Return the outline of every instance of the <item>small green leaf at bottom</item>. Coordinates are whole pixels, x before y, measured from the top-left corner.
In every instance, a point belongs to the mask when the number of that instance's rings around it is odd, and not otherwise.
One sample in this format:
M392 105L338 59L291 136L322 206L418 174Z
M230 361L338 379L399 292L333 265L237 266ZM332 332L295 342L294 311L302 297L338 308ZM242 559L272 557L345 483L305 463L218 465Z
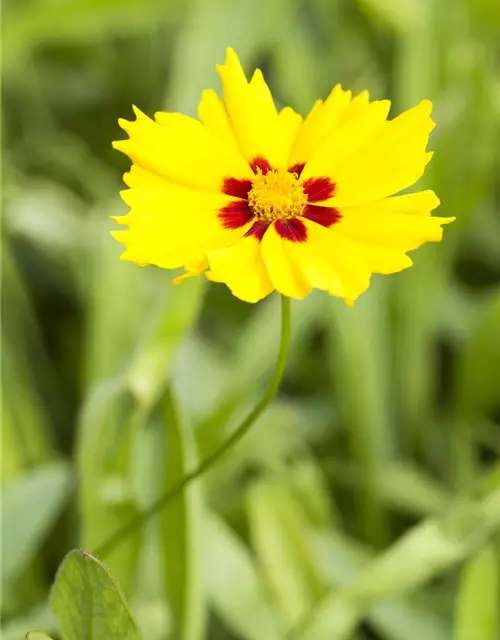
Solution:
M103 564L91 555L81 550L74 550L68 553L59 568L50 596L50 602L64 640L140 640L140 633L116 581Z

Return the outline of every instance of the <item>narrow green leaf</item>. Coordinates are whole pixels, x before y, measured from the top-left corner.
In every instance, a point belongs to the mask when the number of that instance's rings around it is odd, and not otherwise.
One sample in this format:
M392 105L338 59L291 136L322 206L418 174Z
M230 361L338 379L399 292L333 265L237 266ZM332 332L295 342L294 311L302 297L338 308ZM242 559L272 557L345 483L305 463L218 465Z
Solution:
M396 594L391 597L375 603L366 613L367 617L371 624L380 634L386 640L446 640L450 638L451 630L443 619L432 609L424 605L413 593L411 597ZM318 564L323 570L331 585L334 590L345 584L349 584L373 557L372 553L355 541L337 534L318 531L313 534L312 538Z
M93 383L99 383L117 374L129 360L137 347L143 333L149 326L148 321L163 302L162 298L165 294L165 279L161 273L152 274L119 260L121 248L110 235L110 230L116 226L109 221L103 222L104 214L113 215L122 214L118 199L113 207L108 206L107 211L103 211L103 205L99 209L99 219L94 223L92 241L93 250L89 258L89 267L90 279L86 301L87 308L84 359L83 365L85 389L90 388Z
M462 572L460 588L457 600L454 636L455 640L497 640L500 629L500 563L498 555L493 545L488 545L475 557L466 564Z
M412 529L391 547L368 564L350 584L325 599L310 618L301 640L315 640L323 635L331 640L347 640L355 629L358 622L374 603L395 593L401 593L417 587L448 569L476 551L500 525L500 488L498 484L477 502L460 501L439 519L430 519Z
M42 393L39 387L40 379L49 384L51 380L51 368L43 348L38 326L25 283L14 258L7 234L3 234L1 244L2 296L3 307L1 327L2 357L2 368L10 374L2 376L2 449L9 455L3 455L1 467L2 483L6 484L26 470L46 462L53 457L52 435L50 431L50 422Z
M232 530L222 520L213 515L208 521L208 542L205 554L208 595L217 613L234 633L246 640L281 640L283 636L282 622L272 604L268 588L248 549Z
M123 378L115 378L96 386L87 399L80 418L77 447L77 460L79 477L80 545L91 550L98 548L107 538L139 514L139 507L133 484L132 467L132 453L137 431L141 428L143 415L135 406L130 394L125 390ZM131 591L139 549L140 531L126 540L106 557L106 561L127 594Z
M347 430L352 457L356 464L356 472L364 477L366 482L355 495L356 513L362 538L375 546L383 546L387 541L388 534L387 527L388 523L380 490L381 479L385 472L389 457L391 434L390 429L392 416L388 401L390 384L387 358L388 344L387 321L384 288L377 286L363 296L352 309L333 298L328 301L327 329L331 336L330 361L334 379L334 392L341 416Z
M26 639L29 640L52 640L52 638L43 632L37 631L31 631L26 634Z
M178 638L182 640L200 640L203 636L205 624L205 597L202 576L202 551L203 531L202 506L200 488L196 482L184 489L163 511L161 516L162 528L162 544L165 567L165 581ZM167 391L163 402L165 423L165 467L166 471L164 488L165 492L197 465L197 455L194 434L177 410L172 392Z
M64 640L140 640L141 636L122 594L117 582L102 563L84 551L74 550L69 553L60 566L50 596L50 601Z
M500 342L498 338L498 328L500 324L500 292L497 292L484 306L482 315L476 328L465 347L459 372L459 377L457 391L457 404L463 415L470 416L477 412L487 411L496 406L500 392L500 377L497 373L500 369Z
M419 466L397 462L391 462L384 468L384 473L379 476L379 492L386 505L403 513L413 516L427 516L439 513L450 503L451 497L444 486ZM326 467L333 477L336 483L347 486L355 490L366 483L367 479L359 475L354 466L335 460L327 463Z
M286 487L282 485L261 481L252 486L248 499L248 508L252 541L271 588L288 625L292 626L302 619L326 593L324 582L316 565L309 545L306 516L298 502L294 501Z
M300 460L290 469L289 479L294 498L299 502L311 525L328 528L332 526L338 519L338 515L332 506L332 496L318 461L311 455Z
M152 330L142 345L138 349L132 361L127 376L128 385L138 400L145 406L152 406L161 391L170 372L172 358L181 340L194 323L201 306L205 282L203 278L190 278L180 286L176 286L170 283L165 287L169 291L157 313L156 321Z
M54 462L39 467L18 480L10 483L3 489L2 506L2 563L1 572L2 584L5 586L15 580L30 563L52 527L69 497L72 489L71 478L67 465L62 462Z
M369 16L386 24L395 30L404 33L409 30L418 28L423 22L422 7L425 3L424 0L358 0L361 7L364 8Z

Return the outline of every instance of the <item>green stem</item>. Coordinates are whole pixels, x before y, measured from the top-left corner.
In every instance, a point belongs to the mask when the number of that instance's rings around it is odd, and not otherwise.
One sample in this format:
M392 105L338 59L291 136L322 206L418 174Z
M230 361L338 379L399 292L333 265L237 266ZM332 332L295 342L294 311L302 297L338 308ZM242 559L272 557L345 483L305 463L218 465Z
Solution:
M281 343L273 376L265 394L255 407L242 422L222 444L209 456L158 499L151 504L149 508L116 532L107 540L93 551L93 555L102 559L109 555L114 549L149 520L153 516L160 511L174 499L192 482L207 472L210 468L242 439L275 396L284 374L290 347L290 299L282 295L281 300Z

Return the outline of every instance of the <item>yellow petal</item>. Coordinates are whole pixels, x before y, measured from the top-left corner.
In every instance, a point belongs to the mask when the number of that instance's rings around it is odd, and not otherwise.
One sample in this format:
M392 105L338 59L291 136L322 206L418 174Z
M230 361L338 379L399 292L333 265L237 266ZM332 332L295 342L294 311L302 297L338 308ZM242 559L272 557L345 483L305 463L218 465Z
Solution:
M282 148L284 158L286 158L285 163L288 167L294 164L289 160L292 147L296 138L297 133L299 130L302 123L302 117L298 114L290 107L285 107L278 113L278 133L280 137L280 144Z
M406 251L414 249L426 242L439 242L442 237L441 225L452 222L455 218L446 218L401 214L388 211L381 211L373 212L367 204L364 208L356 208L355 212L349 209L345 210L343 217L335 226L335 230L343 236L357 242L386 247L400 248Z
M392 247L370 245L369 244L359 245L365 261L371 272L382 274L394 274L412 266L413 262L404 252L402 249L396 249Z
M173 280L174 284L180 284L190 277L198 276L208 268L208 261L204 258L196 263L194 263L185 265L186 272L182 274Z
M228 147L237 155L242 155L239 149L233 133L226 108L223 101L220 98L212 89L203 91L198 110L198 116L203 125L213 133L221 138Z
M225 64L216 66L222 80L224 100L235 138L244 157L250 162L257 157L264 157L273 167L284 167L288 158L288 149L282 145L282 126L270 91L259 68L255 72L249 84L237 56L232 49L228 49Z
M230 147L223 144L220 139L199 122L181 114L171 113L157 113L155 122L135 107L136 121L119 120L119 124L129 135L129 139L112 143L114 147L128 155L137 165L162 178L192 188L219 192L225 177L230 176L238 178L251 177L251 171L240 155L231 151Z
M440 241L442 234L441 225L453 221L455 218L431 218L429 213L441 203L432 190L418 192L387 198L369 204L339 209L343 218L334 226L337 232L358 243L367 264L372 272L386 274L395 273L412 266L412 260L404 253L428 241Z
M226 195L192 190L160 180L155 186L137 186L122 192L123 199L131 207L131 211L125 216L117 218L118 222L128 226L128 230L113 232L114 237L125 244L127 250L122 258L142 264L154 264L166 268L176 268L180 266L198 263L205 257L206 252L217 247L224 247L236 241L245 232L246 227L234 230L224 228L218 215L221 208L234 200ZM147 173L134 171L132 175L144 177Z
M208 258L210 269L206 274L207 278L213 281L225 283L235 296L247 302L255 303L263 298L273 291L274 287L269 277L261 255L261 244L254 234L243 238L230 247L210 252Z
M171 184L163 178L133 163L129 171L123 175L123 179L126 185L131 188L133 187L152 188L164 188L166 184Z
M440 200L432 190L425 190L397 196L393 196L362 205L343 208L339 209L342 215L348 215L356 213L370 212L374 215L380 212L384 213L388 212L424 216L429 216L431 212L440 205Z
M346 109L344 111L340 120L339 124L342 125L351 119L359 117L369 106L369 92L365 90L359 94L353 97Z
M334 132L350 102L351 92L342 90L341 85L336 85L325 102L317 101L298 131L294 143L291 155L289 161L290 166L297 163L307 162L322 143Z
M435 125L430 116L432 105L431 101L425 100L413 108L401 114L396 118L383 124L373 135L340 163L336 161L330 165L327 173L336 184L335 196L331 200L332 206L352 206L377 200L398 192L414 184L421 176L432 155L426 151L429 135Z
M262 241L262 254L270 277L276 289L285 295L295 298L302 298L314 288L325 290L332 295L349 298L354 300L369 287L370 273L360 250L355 243L350 242L333 231L308 220L303 220L307 231L307 240L303 242L295 242L282 238L271 224Z
M335 183L340 182L339 172L345 163L354 157L358 157L360 150L366 147L385 123L390 106L390 102L386 100L372 102L364 106L362 105L348 118L327 138L317 148L308 161L302 175L303 179L320 176L330 176Z

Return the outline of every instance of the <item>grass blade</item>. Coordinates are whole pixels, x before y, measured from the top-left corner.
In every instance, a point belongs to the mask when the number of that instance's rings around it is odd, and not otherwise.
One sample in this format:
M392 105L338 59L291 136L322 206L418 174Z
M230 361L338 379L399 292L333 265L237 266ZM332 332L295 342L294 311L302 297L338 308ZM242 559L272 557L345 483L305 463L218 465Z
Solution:
M251 487L248 499L248 510L253 544L279 607L288 625L293 627L325 595L326 589L309 547L307 531L307 520L298 503L293 500L285 485L262 481Z
M500 596L500 564L497 551L493 545L488 545L477 556L468 561L462 572L460 590L457 600L454 640L475 640L479 638L483 640L497 640L500 629L500 614L499 610Z
M133 485L131 453L137 432L144 417L134 406L133 400L125 389L122 378L115 378L95 387L84 406L80 420L77 448L77 459L79 479L80 527L80 545L93 550L119 528L139 514L139 506ZM131 591L139 548L140 534L136 534L105 558L127 594Z
M56 520L69 497L72 490L71 476L68 466L62 462L54 462L39 467L19 479L8 484L3 490L2 503L2 562L1 573L2 585L5 586L13 582L31 562Z
M208 538L209 542L205 556L207 564L206 571L209 597L216 611L232 631L245 640L279 640L283 638L282 624L274 607L266 584L247 547L225 523L214 515L208 520Z
M331 640L347 640L372 604L397 592L402 593L419 586L448 569L478 549L500 525L500 488L498 484L479 501L459 501L452 509L439 519L430 519L412 529L390 548L372 561L352 582L337 593L332 594L321 604L311 618L300 640L314 640L323 634Z
M164 556L165 581L178 638L182 640L199 640L203 637L205 621L205 596L202 580L201 547L203 536L202 504L199 483L192 483L164 509L161 515L162 531L162 545ZM165 432L165 467L166 471L164 488L166 492L197 465L196 445L193 432L179 414L171 391L167 391L163 401Z

